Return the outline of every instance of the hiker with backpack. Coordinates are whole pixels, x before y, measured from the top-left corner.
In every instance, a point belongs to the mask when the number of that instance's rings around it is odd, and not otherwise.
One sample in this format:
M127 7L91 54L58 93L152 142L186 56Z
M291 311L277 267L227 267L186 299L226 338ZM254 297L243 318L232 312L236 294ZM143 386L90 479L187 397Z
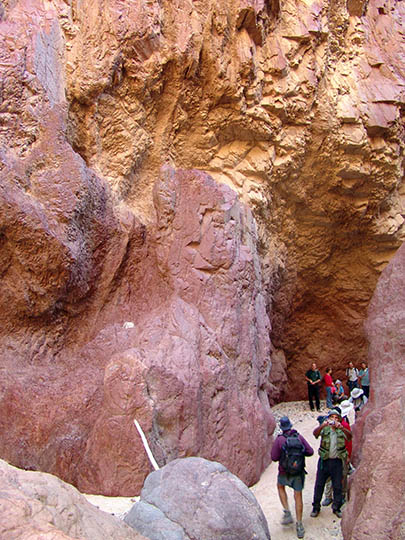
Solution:
M302 491L304 487L305 475L305 456L312 456L314 451L305 438L292 428L292 424L289 417L285 416L280 419L280 426L282 433L278 435L273 445L271 453L271 460L279 462L277 484L278 492L281 503L283 507L283 517L281 521L281 525L287 525L294 522L289 506L288 499L285 487L290 487L294 490L294 494L296 518L296 529L298 538L304 538L305 530L302 521L303 506Z
M321 501L326 481L330 477L332 482L333 496L332 510L337 517L341 518L341 507L343 503L342 492L343 466L347 462L348 454L346 447L346 441L351 440L352 436L351 431L342 425L342 416L340 410L332 409L322 423L316 427L313 433L316 438L321 437L321 442L318 452L320 456L318 462L311 516L312 517L318 517L321 507Z

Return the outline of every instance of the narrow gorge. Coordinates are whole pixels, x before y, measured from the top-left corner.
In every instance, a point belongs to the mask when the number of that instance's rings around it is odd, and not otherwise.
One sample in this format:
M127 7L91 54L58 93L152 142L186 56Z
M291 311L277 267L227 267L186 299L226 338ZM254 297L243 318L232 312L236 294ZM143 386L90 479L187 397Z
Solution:
M405 538L401 472L404 468L405 258L404 112L405 108L405 3L398 0L5 0L0 1L0 371L0 458L21 470L49 472L83 492L111 496L137 496L151 467L132 421L139 420L160 467L180 457L197 456L219 462L251 487L270 463L274 423L272 404L306 399L305 372L314 361L323 372L330 364L341 378L349 361L370 363L372 397L353 434L357 468L342 525L345 540ZM383 441L392 430L400 436L395 451L388 454Z

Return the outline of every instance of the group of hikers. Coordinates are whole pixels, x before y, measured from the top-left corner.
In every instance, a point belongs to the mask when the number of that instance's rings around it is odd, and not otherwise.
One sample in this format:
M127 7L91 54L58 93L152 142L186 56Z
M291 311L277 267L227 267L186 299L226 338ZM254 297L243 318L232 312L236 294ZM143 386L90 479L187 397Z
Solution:
M312 364L310 369L306 372L305 377L307 382L308 394L308 398L310 409L314 411L315 405L318 412L320 409L320 393L322 382L323 381L325 385L326 395L326 406L330 409L335 405L341 403L349 398L353 404L357 413L367 401L369 397L369 390L370 386L369 377L369 371L366 363L362 361L360 370L353 366L353 362L349 362L346 372L347 394L341 380L337 379L333 381L331 367L326 368L323 378L315 363Z
M326 388L326 403L328 410L326 414L317 416L318 424L312 433L317 440L320 436L319 456L313 497L311 517L316 518L319 514L322 506L332 505L332 511L338 518L342 516L341 509L347 497L347 477L353 469L350 462L352 450L352 437L351 428L359 412L368 400L369 394L369 378L367 365L363 362L359 371L350 361L346 371L347 395L340 379L333 381L331 368L327 368L323 379L315 363L312 364L311 369L306 372L305 377L308 384L308 397L311 410L315 410L314 401L317 411L320 411L320 386L323 380ZM305 438L295 430L289 418L285 416L279 420L280 432L273 445L271 455L272 460L279 462L277 482L278 493L283 509L282 525L288 525L294 522L289 506L286 487L293 488L294 494L297 538L304 538L305 532L302 520L303 510L302 492L305 479L305 457L313 456L314 450Z

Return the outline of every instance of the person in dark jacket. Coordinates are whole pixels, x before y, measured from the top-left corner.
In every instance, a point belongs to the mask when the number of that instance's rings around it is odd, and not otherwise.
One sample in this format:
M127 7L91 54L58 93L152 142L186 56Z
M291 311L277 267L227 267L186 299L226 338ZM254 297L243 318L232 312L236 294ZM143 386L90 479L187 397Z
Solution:
M307 381L308 397L309 405L311 410L314 410L314 397L317 411L320 411L320 390L321 376L320 372L317 367L316 363L312 363L311 368L305 374L305 380Z
M298 538L303 538L305 531L302 522L303 505L302 492L304 487L305 475L305 471L297 475L288 475L281 465L280 460L282 453L282 449L288 436L298 432L292 428L292 424L289 417L285 416L280 419L280 426L282 433L276 439L272 447L271 456L272 461L279 461L277 484L278 492L283 509L284 514L281 523L287 525L293 522L293 518L289 509L288 499L285 487L291 487L294 491L295 508L297 521L296 526L297 534ZM302 435L298 434L299 439L304 444L304 456L312 456L315 452Z

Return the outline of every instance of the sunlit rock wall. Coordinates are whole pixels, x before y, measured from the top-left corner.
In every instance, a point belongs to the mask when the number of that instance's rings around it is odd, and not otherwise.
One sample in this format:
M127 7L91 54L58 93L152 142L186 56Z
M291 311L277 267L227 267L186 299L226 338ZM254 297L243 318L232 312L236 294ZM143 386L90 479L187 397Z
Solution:
M97 11L98 4L66 9L61 22L66 42L65 67L69 115L70 141L86 162L103 176L122 199L147 220L153 215L151 191L160 164L165 160L183 168L201 168L211 173L217 181L229 184L252 209L259 224L262 258L264 262L273 344L285 353L289 384L281 384L280 397L303 397L302 373L314 359L323 368L332 363L337 375L349 359L364 360L366 353L362 322L379 273L403 240L404 203L402 106L403 102L404 60L402 53L404 3L398 1L229 1L185 2L149 2L147 11L141 2L114 3Z

